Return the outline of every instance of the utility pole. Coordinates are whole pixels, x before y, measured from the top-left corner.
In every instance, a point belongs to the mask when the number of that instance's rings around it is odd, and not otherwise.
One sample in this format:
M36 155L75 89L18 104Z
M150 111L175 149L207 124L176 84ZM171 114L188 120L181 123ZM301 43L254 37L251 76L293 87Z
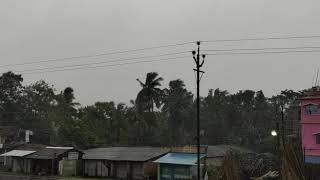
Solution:
M200 63L200 42L197 42L197 47L198 45L197 53L196 51L192 51L194 62L195 60L196 65L196 69L193 70L196 71L197 75L196 79L197 85L197 137L196 135L197 143L197 179L199 180L201 179L200 162L200 81L202 76L204 72L199 69L203 66L204 62L205 55L203 53L202 57L203 59ZM200 75L201 72L201 77Z
M283 104L279 105L281 106L281 129L282 133L281 134L282 140L283 150L285 147L285 129L284 114L284 105Z
M280 131L279 122L276 122L276 132L278 133L277 136L277 150L279 154L281 148L279 147L281 146L280 143L280 138L281 134Z

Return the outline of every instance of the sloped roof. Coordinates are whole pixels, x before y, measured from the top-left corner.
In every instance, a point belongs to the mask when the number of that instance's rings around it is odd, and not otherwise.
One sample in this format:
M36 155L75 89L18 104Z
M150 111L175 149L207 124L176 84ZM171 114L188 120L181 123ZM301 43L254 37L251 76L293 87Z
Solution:
M17 145L19 146L15 147L15 150L25 150L38 151L43 149L47 146L42 144L24 143L26 144Z
M156 158L169 152L169 149L165 148L151 147L111 147L107 148L99 148L91 149L84 151L83 159L102 159L114 161L147 161L151 159Z
M27 159L54 159L59 156L73 149L65 148L67 149L59 148L45 148L43 149L42 149L30 155L26 156Z
M187 165L196 165L197 163L197 154L193 153L169 153L164 156L152 162L155 162L153 163L170 164ZM205 157L205 154L201 154L200 157L201 158Z
M224 156L226 152L231 151L237 153L251 153L252 151L241 147L229 145L209 145L207 149L207 157L220 157Z
M10 151L0 155L1 156L6 156L19 157L23 157L30 154L37 152L35 151L19 150L13 150L11 151Z

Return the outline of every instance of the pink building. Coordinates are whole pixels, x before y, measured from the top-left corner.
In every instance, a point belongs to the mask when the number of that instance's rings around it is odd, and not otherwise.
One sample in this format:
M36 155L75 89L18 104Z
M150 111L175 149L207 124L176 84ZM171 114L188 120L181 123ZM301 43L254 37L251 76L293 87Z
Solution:
M304 149L305 153L305 161L309 163L320 163L320 93L319 89L313 88L313 91L312 91L305 96L300 99L301 115L301 122L300 120L301 128L301 134L302 148Z

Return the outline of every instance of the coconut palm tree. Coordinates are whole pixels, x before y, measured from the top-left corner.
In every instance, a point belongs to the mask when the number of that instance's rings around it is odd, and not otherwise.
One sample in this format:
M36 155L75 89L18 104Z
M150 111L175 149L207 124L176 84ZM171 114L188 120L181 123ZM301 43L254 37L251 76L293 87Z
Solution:
M143 111L152 112L154 111L154 106L155 104L158 109L161 105L161 102L162 90L158 87L161 86L161 81L163 81L163 78L158 76L158 73L154 72L150 72L148 73L147 74L146 79L144 83L138 79L136 79L140 84L142 88L139 92L136 99L136 102L139 112L145 112Z
M188 116L187 112L192 108L193 100L193 96L191 92L188 92L183 81L179 79L168 82L170 83L169 84L169 89L165 89L164 92L165 96L162 111L166 113L168 118L168 123L171 135L171 145L177 145L180 141L180 143L184 140L180 139L183 137L185 125L184 125L186 120Z

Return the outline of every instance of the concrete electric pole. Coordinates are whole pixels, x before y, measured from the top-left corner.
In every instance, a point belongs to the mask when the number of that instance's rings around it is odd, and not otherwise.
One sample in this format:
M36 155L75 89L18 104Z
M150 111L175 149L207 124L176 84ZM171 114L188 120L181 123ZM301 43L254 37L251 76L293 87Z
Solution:
M195 60L196 65L196 69L193 70L196 71L197 75L196 79L197 85L197 137L196 135L197 143L197 179L199 180L201 179L200 162L200 123L200 81L202 76L204 72L200 70L204 63L205 56L203 53L202 58L202 62L200 59L200 42L197 42L197 47L198 45L197 53L196 51L192 51L194 62Z

